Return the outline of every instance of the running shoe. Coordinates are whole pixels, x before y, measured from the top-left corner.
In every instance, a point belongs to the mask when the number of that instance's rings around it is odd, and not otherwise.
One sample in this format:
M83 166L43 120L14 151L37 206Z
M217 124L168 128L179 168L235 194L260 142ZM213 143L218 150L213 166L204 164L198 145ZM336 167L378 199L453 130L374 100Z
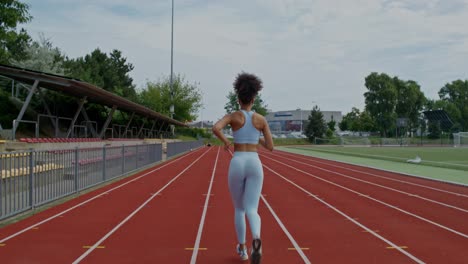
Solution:
M261 260L262 254L262 243L260 239L254 239L252 243L252 249L251 260L251 264L259 264Z
M236 250L237 250L237 254L238 254L241 260L248 260L248 254L247 247L244 247L244 249L241 249L240 244L238 244Z

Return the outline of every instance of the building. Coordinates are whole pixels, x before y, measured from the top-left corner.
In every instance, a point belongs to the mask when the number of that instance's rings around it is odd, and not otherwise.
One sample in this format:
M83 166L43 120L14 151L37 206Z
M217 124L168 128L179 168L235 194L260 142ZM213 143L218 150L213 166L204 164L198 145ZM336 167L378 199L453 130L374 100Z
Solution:
M213 126L214 125L212 121L199 121L191 123L190 122L189 127L197 128L200 128L211 129Z
M270 112L265 116L268 123L272 132L276 134L288 134L292 132L300 132L304 131L307 123L308 117L310 116L311 110L304 110L298 109L296 110ZM338 127L338 123L342 121L342 115L341 111L321 111L324 117L325 122L329 122L333 119L336 123L336 127Z

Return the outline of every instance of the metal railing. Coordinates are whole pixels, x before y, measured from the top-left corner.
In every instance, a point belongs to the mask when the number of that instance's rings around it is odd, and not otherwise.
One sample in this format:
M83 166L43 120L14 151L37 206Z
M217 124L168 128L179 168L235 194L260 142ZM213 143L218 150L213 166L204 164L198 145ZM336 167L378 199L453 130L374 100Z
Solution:
M200 140L196 141L191 141L177 142L167 143L167 151L166 153L168 158L185 152L195 149L204 145L204 144L203 140Z
M86 148L82 149L46 150L34 150L0 153L0 220L20 213L91 187L162 160L162 144L144 144L129 146Z

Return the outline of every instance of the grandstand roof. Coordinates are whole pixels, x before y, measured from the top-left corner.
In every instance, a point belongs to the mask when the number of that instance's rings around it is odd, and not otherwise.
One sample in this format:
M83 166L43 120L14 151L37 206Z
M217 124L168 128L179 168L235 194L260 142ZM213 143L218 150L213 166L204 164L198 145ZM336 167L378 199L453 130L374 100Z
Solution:
M40 87L64 93L74 97L82 98L86 96L88 101L111 107L115 105L118 109L136 113L147 118L162 120L171 124L179 126L187 126L186 124L170 118L160 113L154 111L143 106L121 97L103 89L80 80L58 75L14 67L0 64L0 75L2 75L18 81L32 85L38 79Z

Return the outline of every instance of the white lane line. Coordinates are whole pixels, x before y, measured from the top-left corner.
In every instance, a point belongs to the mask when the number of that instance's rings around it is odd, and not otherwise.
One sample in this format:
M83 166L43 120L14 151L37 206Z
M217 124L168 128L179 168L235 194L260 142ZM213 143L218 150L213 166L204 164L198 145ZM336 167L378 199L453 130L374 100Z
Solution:
M271 158L267 157L264 158L270 159L278 163L288 167L317 179L328 183L356 194L361 195L362 195L361 197L371 200L384 205L391 208L399 211L403 213L414 217L423 221L431 224L458 235L463 237L468 239L468 235L455 230L425 218L402 209L398 208L399 207L384 202L369 196L363 196L364 194L359 192L327 180L315 175L301 170L287 164Z
M108 194L113 191L118 189L128 184L138 180L143 177L144 177L169 165L186 157L190 156L195 152L182 156L163 165L159 167L141 175L131 180L97 195L83 202L63 211L44 220L32 225L17 232L1 240L0 239L0 244L23 233L38 226L50 221L58 217L62 217L62 215L75 209L96 199Z
M441 189L420 184L414 183L407 181L395 179L372 173L364 171L349 168L340 166L333 164L316 160L314 157L302 155L302 154L292 153L284 151L280 151L286 155L301 159L318 163L327 165L338 168L345 169L352 171L357 172L371 176L381 178L386 180L399 182L424 188L457 196L462 197L468 198L468 195ZM335 162L348 164L353 166L364 167L383 171L398 174L402 174L402 173L371 167L345 162L339 161L335 161L323 158L319 158L319 159L331 161ZM416 176L417 178L422 179L426 179L438 181L443 183L445 182L436 179L428 178L420 176ZM457 186L463 186L462 184Z
M407 195L413 197L443 206L457 210L467 213L468 213L468 210L461 208L448 204L434 200L412 193L410 193L389 187L368 181L364 180L344 174L329 170L321 167L291 159L284 157L273 155L273 156L281 158L298 163L304 165L337 175L354 180L365 183L392 191Z
M304 253L302 249L295 240L284 225L280 219L276 214L270 205L264 197L265 196L261 195L261 198L268 208L276 220L283 231L287 236L294 247L301 257L303 259L304 263L311 264L311 262Z
M290 241L294 246L294 247L301 257L303 259L304 263L311 264L310 260L309 260L293 237L289 232L280 219L276 214L272 208L264 197L264 195L261 195L261 199L262 199L273 216L278 223L279 225ZM232 156L233 154L230 149L229 151ZM263 168L264 167L266 166L262 164Z
M188 166L181 172L177 175L164 186L143 203L135 210L123 220L109 232L105 235L77 259L72 263L74 264L78 263L81 261L100 245L102 245L104 241L108 238L135 215L156 196L165 189L177 179L185 172L191 167L207 153L210 149L206 151Z
M211 191L213 183L217 165L219 155L220 147L218 147L218 150L215 162L211 179L208 189L206 197L203 211L199 226L195 243L193 249L193 251L190 263L192 264L196 263L196 261L198 253L203 229L205 220L208 207L209 200L211 196Z
M294 186L315 199L333 210L347 219L360 227L369 233L373 235L399 251L413 260L417 263L423 264L424 262L411 254L408 252L399 247L395 244L364 225L360 223L354 219L323 200L317 197L292 181L265 165L262 165L267 169L281 178Z

